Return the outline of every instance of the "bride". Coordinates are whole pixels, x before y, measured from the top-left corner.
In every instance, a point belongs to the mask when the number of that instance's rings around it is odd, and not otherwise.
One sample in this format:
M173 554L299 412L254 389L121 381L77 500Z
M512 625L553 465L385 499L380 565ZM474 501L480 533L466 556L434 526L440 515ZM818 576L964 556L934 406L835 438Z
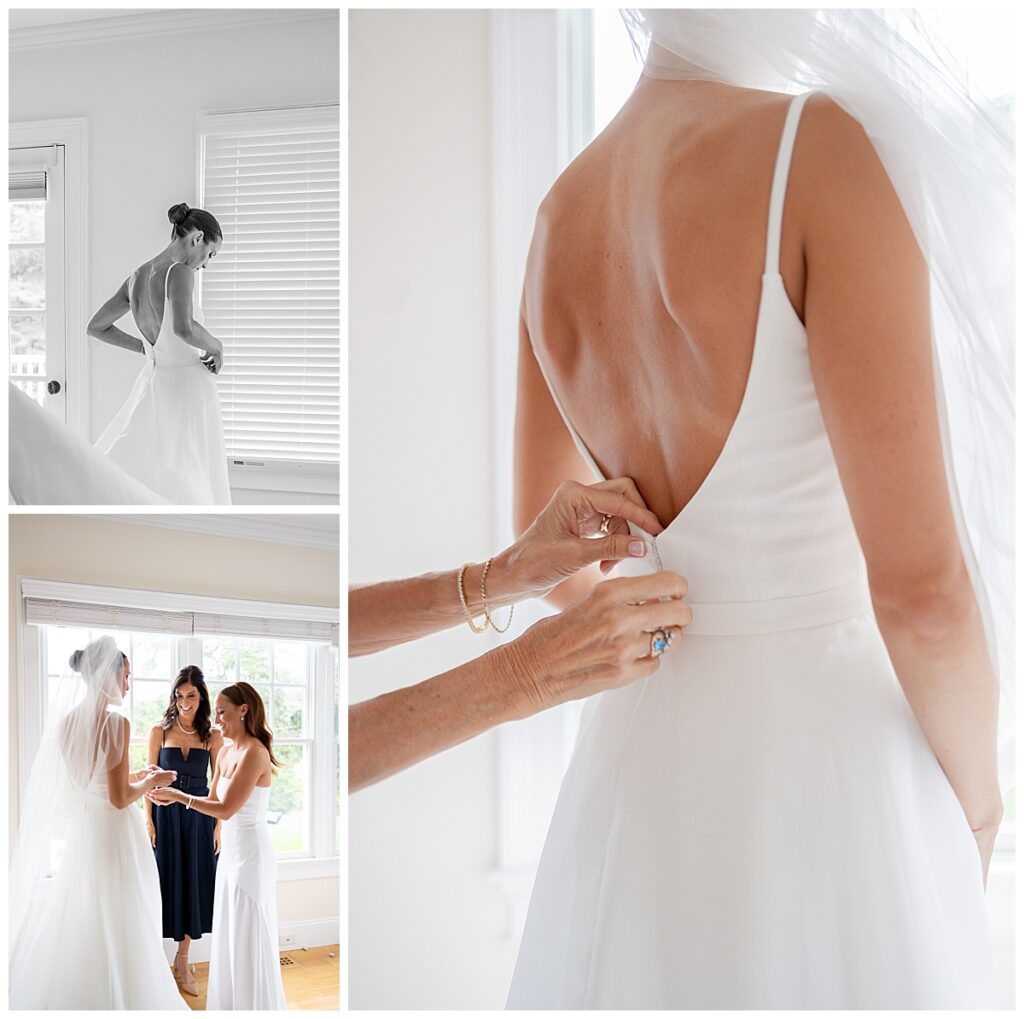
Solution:
M90 320L88 334L109 344L144 354L146 360L125 403L96 443L96 448L143 485L174 504L230 504L227 460L218 393L212 376L220 372L223 362L223 344L204 327L194 298L195 272L205 268L219 251L223 235L219 223L210 213L181 204L172 207L167 214L172 226L170 243L163 251L137 268ZM130 311L143 339L125 332L114 324Z
M257 691L249 683L241 682L224 688L215 699L215 719L227 743L218 755L208 797L195 796L179 789L163 788L149 792L149 797L156 805L180 804L223 821L220 853L215 884L211 954L206 1009L275 1010L287 1008L280 973L276 901L276 858L266 821L273 771L279 763L272 751L272 735L266 723L266 709Z
M162 947L160 898L157 870L140 811L134 805L139 798L172 782L176 773L157 769L129 772L129 722L119 711L128 686L129 663L110 636L95 641L69 659L71 671L60 683L50 703L44 735L32 766L11 868L9 966L10 1007L14 1009L137 1010L184 1009Z
M663 526L646 564L625 563L623 573L672 569L687 575L693 621L656 676L588 700L540 863L508 1002L509 1008L862 1009L996 1007L984 885L1002 812L996 753L998 669L1012 631L1004 581L1012 536L1011 406L1009 138L1002 115L967 95L942 60L924 61L878 11L743 11L675 9L632 13L633 31L648 60L636 89L611 123L559 178L540 209L527 266L522 308L517 420L518 519L525 525L564 478L630 476ZM567 601L583 590L575 577L560 594Z

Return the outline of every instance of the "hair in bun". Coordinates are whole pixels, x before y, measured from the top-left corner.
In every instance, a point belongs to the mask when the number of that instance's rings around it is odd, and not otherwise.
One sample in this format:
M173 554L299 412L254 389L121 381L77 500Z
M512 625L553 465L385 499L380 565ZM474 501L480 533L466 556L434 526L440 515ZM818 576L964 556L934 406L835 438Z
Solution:
M75 650L69 658L69 665L72 670L76 672L81 672L82 659L84 656L84 650Z
M183 223L187 217L190 210L187 203L181 203L171 207L168 211L168 218L171 223L177 226Z
M192 230L202 231L206 242L220 242L223 238L223 232L217 219L210 213L204 210L192 208L185 203L181 203L170 208L167 213L168 219L174 227L174 237L183 238Z

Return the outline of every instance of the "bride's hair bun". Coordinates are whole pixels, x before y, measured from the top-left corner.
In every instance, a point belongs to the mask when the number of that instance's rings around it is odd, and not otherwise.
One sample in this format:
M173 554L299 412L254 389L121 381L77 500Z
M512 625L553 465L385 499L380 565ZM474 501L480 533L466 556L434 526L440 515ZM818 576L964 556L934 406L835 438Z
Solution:
M84 650L76 650L71 655L69 659L69 665L72 670L76 672L81 672L81 667L82 659L84 656Z
M188 215L190 209L187 203L181 203L171 207L168 211L168 219L173 225L178 226L184 222Z

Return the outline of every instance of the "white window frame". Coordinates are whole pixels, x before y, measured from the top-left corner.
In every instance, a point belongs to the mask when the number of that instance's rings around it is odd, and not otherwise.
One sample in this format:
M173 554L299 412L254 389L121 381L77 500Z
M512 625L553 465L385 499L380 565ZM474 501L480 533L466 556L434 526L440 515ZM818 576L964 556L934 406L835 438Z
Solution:
M592 55L590 10L496 10L491 13L492 59L492 92L493 296L495 349L492 376L495 508L494 547L507 547L515 538L511 521L515 390L518 356L518 323L523 274L538 205L559 173L590 139L593 121L592 94L589 84ZM539 853L573 742L578 705L568 705L498 729L498 838L496 867L490 876L505 894L509 908L507 936L514 939L521 932ZM516 615L521 627L551 612L541 601L530 601Z
M43 730L42 677L46 662L43 628L26 622L24 608L27 597L83 602L96 605L125 606L173 612L194 611L337 623L339 610L325 607L273 603L73 583L18 576L15 582L16 599L15 618L18 636L18 686L19 808L24 797L34 754ZM307 641L313 646L310 655L308 727L311 750L309 765L309 851L300 855L278 854L278 881L340 876L340 861L337 846L337 748L334 729L336 676L331 648L326 642ZM177 661L196 660L201 653L201 637L181 636L175 638ZM249 634L239 639L253 639Z
M49 245L51 225L47 224L47 314L62 318L64 326L64 361L62 383L66 423L80 435L89 439L90 375L89 345L85 330L88 319L87 304L87 261L85 255L87 212L88 123L85 117L10 123L9 128L8 150L52 146L62 148L63 178L59 200L63 206L60 227L63 233L63 256ZM51 273L53 278L62 278L63 286L51 286Z
M264 463L254 459L238 460L228 456L229 485L233 491L290 492L340 497L340 463L299 462L287 463L278 462ZM198 111L196 121L197 159L196 164L196 193L201 207L203 192L203 136L231 123L232 129L239 126L258 127L266 123L277 123L283 113L295 114L295 124L321 125L326 121L339 125L340 108L338 104L328 103L302 106L247 110ZM344 305L339 313L339 349L341 316L344 311ZM341 283L339 270L338 293L341 298ZM339 221L339 250L342 225Z

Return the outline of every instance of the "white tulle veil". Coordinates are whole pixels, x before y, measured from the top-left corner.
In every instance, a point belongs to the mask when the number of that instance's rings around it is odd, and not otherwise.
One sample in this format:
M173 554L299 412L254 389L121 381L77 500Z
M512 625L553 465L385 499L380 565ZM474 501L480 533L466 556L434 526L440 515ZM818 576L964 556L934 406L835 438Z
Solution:
M74 655L50 695L42 737L32 765L20 812L18 832L10 874L9 917L9 955L15 967L20 953L46 950L34 944L32 920L50 889L66 852L75 852L75 835L92 801L106 796L106 771L119 763L126 750L126 719L121 713L124 657L111 636L99 638Z
M1012 110L981 94L920 12L912 10L841 9L761 10L630 9L622 12L647 76L707 80L784 92L823 91L863 126L887 172L930 269L933 353L946 467L962 545L985 621L993 661L1005 677L1013 662L1014 463L1013 458L1014 147Z

